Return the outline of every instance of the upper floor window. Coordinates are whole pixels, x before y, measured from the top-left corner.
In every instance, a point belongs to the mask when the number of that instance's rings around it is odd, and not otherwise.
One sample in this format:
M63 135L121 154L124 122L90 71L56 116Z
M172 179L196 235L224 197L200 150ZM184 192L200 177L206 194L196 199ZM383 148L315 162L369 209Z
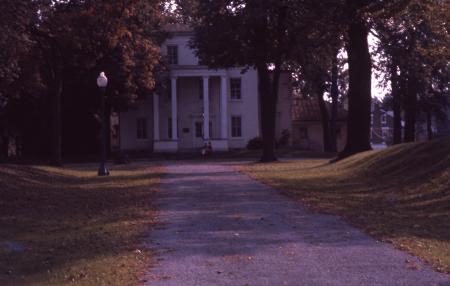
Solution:
M147 139L147 118L137 118L136 123L136 131L137 139Z
M238 100L242 99L241 98L241 78L231 78L230 81L230 89L231 99Z
M167 55L168 63L174 65L178 64L178 46L174 45L171 45L167 46Z
M382 124L386 124L387 122L387 118L386 114L382 114L381 117L381 122Z

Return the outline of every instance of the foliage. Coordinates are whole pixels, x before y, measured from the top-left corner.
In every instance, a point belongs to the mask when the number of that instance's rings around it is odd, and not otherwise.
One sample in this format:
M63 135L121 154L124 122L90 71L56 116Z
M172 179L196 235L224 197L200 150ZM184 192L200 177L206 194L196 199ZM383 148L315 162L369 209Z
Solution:
M30 59L29 55L34 44L28 29L32 25L36 24L37 18L38 1L25 1L5 0L0 2L0 28L2 32L0 35L0 97L17 96L17 92L11 92L12 87L11 85L19 80L29 66L28 62Z
M262 149L263 145L263 143L262 138L258 137L257 137L250 139L247 144L247 147L245 147L249 150L258 150Z
M55 144L50 144L50 133L56 134L62 129L53 123L58 122L63 127L62 140L63 151L67 154L85 154L94 152L97 147L99 97L95 81L100 71L105 71L109 79L107 109L126 110L140 98L147 96L155 86L155 76L154 72L160 61L159 47L164 37L161 28L164 21L162 2L157 0L103 1L83 1L79 0L61 1L8 1L1 2L7 20L0 25L16 31L0 38L0 45L15 45L20 47L9 51L21 51L15 54L3 52L9 62L2 60L0 74L7 74L9 79L0 79L0 90L3 95L13 99L6 113L8 124L6 134L16 133L23 156L40 156L48 154L51 149L55 149ZM62 113L58 113L55 106L60 106Z
M449 93L448 84L450 77L450 45L450 37L448 33L448 24L450 20L448 12L450 5L447 1L411 1L398 15L380 19L376 24L377 35L379 39L379 53L382 59L378 68L382 70L385 75L384 81L391 84L391 96L398 97L402 107L395 112L400 113L401 109L406 111L406 125L414 128L416 119L414 114L421 112L439 117L447 108ZM415 134L413 129L408 133ZM395 98L392 102L394 107ZM401 127L398 123L397 129ZM415 138L404 138L410 140Z
M269 0L260 1L249 0L247 1L194 1L196 5L192 5L192 1L178 1L182 10L186 12L187 2L193 10L187 9L188 17L194 27L195 35L192 45L201 61L212 68L227 67L231 66L256 69L258 77L261 117L261 125L263 144L263 153L260 161L272 161L276 159L274 152L275 144L275 114L280 73L282 69L288 66L288 62L299 39L296 35L310 19L306 3L288 0L279 1Z
M277 147L285 147L289 145L289 142L291 135L289 131L290 130L284 129L282 132L280 137L277 142Z

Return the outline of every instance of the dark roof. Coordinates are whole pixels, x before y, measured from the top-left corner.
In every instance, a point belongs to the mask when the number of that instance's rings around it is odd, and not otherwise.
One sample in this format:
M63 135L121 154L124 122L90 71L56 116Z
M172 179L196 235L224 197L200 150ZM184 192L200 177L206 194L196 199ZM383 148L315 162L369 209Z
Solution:
M294 121L321 121L321 115L319 105L317 99L312 99L294 98L292 106L292 117ZM347 111L340 105L338 108L338 116L337 120L344 121L347 119ZM331 102L325 102L327 109L329 114L331 114Z

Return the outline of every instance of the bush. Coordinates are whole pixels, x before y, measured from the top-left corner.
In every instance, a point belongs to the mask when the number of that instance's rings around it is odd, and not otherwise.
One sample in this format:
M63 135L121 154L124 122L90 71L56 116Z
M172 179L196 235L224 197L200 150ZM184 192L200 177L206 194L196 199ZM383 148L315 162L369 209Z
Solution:
M114 164L119 165L127 164L130 163L130 159L128 155L129 154L121 153L123 152L118 152L114 154Z
M290 133L289 130L285 129L284 129L281 134L281 136L278 141L277 143L277 147L284 147L288 146L290 137Z
M250 150L255 150L262 149L263 143L262 139L260 137L257 137L250 139L247 144L247 149Z

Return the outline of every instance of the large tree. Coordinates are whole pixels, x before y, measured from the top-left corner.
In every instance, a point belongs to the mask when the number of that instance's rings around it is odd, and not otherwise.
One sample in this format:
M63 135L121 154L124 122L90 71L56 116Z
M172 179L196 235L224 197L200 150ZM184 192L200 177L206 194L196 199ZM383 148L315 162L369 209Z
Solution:
M35 0L28 3L39 3L39 8L34 11L36 22L25 27L28 36L35 45L32 50L36 55L32 60L34 66L38 67L39 77L45 88L44 92L32 92L33 96L28 100L18 101L15 105L15 114L11 114L10 126L15 121L20 128L21 146L33 153L49 150L54 164L61 164L63 153L91 154L97 147L99 97L95 81L100 71L105 71L110 79L107 94L108 111L125 109L140 97L148 94L154 86L154 68L160 61L159 46L163 38L161 27L164 16L162 12L164 1L155 0L103 1L83 1L79 0L53 1ZM27 122L22 125L23 115L27 113ZM23 62L25 67L30 63L29 59ZM11 13L20 13L13 9Z
M378 19L375 26L379 40L379 50L382 60L380 66L386 76L385 81L390 83L391 89L392 105L394 112L394 143L402 143L401 132L401 114L404 113L405 126L404 141L409 142L415 141L417 117L420 112L425 112L430 132L432 114L439 115L442 109L446 109L445 93L448 93L448 88L444 88L448 84L450 52L449 46L450 38L448 30L450 3L443 1L410 1L405 9L395 15Z
M260 101L261 127L263 142L263 150L261 161L268 162L276 160L275 151L275 120L279 78L292 46L292 37L288 28L293 23L301 16L297 11L291 8L292 3L297 1L279 0L260 0L232 1L197 1L192 24L194 25L195 35L192 44L201 62L213 68L227 67L234 66L248 68L255 68L258 74L258 88Z
M338 54L343 46L342 36L343 32L342 25L337 24L333 25L333 23L338 23L342 12L341 7L334 5L327 1L325 1L313 6L308 6L308 17L307 21L301 22L297 22L297 25L291 28L296 35L296 45L293 53L288 62L291 70L295 73L299 73L295 77L302 88L303 97L309 95L317 101L321 115L323 140L325 152L336 152L336 125L338 101L339 96L338 77L341 67L338 60ZM332 109L328 111L327 104L324 97L327 91L330 96Z

